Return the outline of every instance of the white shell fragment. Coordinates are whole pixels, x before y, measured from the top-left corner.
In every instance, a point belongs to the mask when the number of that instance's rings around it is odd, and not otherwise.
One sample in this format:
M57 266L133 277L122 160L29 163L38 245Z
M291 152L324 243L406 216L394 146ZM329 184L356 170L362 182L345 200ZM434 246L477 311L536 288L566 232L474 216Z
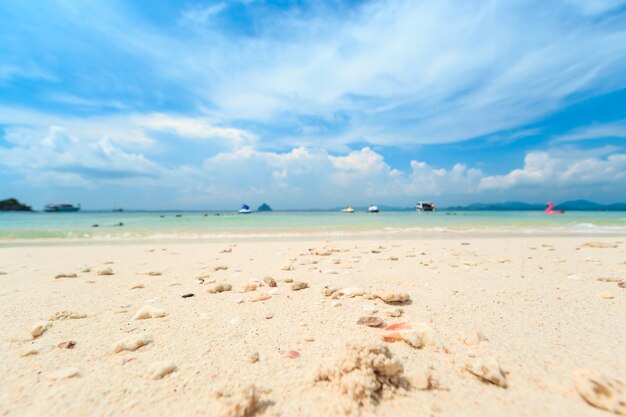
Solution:
M113 347L113 353L119 353L125 351L134 351L152 342L152 337L146 333L141 335L136 335L130 336L126 338L115 343Z

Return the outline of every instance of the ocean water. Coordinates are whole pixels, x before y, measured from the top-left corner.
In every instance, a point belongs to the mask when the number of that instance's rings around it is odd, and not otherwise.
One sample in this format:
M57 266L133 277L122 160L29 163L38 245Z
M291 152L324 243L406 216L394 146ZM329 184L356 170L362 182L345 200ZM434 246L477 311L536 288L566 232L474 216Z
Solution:
M0 212L0 241L75 239L79 240L112 239L223 238L236 237L250 238L259 237L316 237L386 235L391 236L489 234L528 234L567 235L571 234L592 235L626 235L626 212L569 212L563 215L548 215L542 212L489 211L479 212L449 212L441 211L433 213L405 212L357 213L289 211L256 213L245 215L223 212L112 212L82 211L77 213L9 212Z

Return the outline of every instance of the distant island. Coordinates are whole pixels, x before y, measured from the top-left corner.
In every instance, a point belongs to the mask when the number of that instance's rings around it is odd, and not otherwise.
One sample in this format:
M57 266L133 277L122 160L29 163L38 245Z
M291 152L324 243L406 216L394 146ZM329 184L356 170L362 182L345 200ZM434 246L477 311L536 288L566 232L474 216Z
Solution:
M0 201L0 211L32 211L31 207L21 203L17 199L11 198L3 200Z
M267 212L272 211L272 209L268 204L264 203L258 207L257 211L262 212Z
M533 211L544 210L547 204L532 204L520 202L504 202L502 203L476 203L465 206L454 206L445 208L442 210L451 211ZM569 211L626 211L626 203L617 203L605 205L585 200L576 200L557 204L554 209Z

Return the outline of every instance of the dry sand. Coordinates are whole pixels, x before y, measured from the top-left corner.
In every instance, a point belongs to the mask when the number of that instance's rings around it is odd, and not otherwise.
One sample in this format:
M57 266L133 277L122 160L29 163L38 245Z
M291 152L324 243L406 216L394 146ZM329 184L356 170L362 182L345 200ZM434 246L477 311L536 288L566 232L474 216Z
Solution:
M185 242L138 244L124 243L32 245L0 248L0 346L0 415L5 416L319 416L342 415L383 416L606 416L624 412L624 386L619 383L626 378L626 289L619 285L626 277L626 244L621 239L468 237L443 239L295 241ZM385 330L379 326L410 322L409 329ZM388 305L384 300L405 299L411 300Z

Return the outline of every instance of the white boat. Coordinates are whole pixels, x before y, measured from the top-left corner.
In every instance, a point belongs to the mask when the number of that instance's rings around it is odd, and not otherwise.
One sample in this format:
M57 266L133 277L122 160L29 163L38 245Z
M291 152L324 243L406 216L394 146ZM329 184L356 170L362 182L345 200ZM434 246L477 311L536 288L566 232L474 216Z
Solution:
M341 212L346 213L354 213L354 210L352 206L349 206L341 210Z
M432 212L436 211L436 207L434 202L430 202L422 201L423 202L418 202L416 205L416 209L417 211L426 212Z
M248 214L252 213L252 211L250 207L248 206L249 205L243 204L241 209L237 212L240 214Z
M47 212L76 212L80 210L80 204L76 206L72 205L73 204L59 203L56 203L52 204L48 204L44 207L44 211Z
M374 205L370 205L368 208L367 212L370 213L378 213L380 211L378 207L379 206Z

